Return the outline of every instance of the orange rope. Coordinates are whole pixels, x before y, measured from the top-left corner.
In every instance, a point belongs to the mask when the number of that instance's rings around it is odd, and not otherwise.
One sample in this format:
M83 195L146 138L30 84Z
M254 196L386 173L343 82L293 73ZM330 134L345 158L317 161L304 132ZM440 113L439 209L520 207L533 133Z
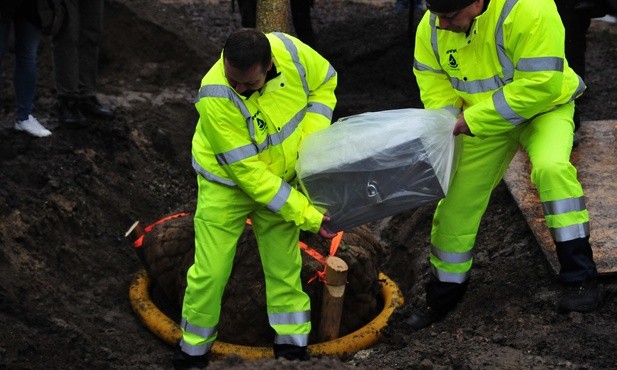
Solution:
M322 264L324 267L323 271L319 271L308 281L309 283L317 279L325 284L326 262L326 258L316 250L312 248L302 241L299 241L299 247L306 253ZM133 244L135 248L140 248L143 243L143 239L146 233L150 232L154 227L167 221L176 218L188 216L190 213L183 212L167 216L147 226L144 230L144 234L135 240ZM343 234L342 231L337 233L335 237L331 241L329 255L334 257L342 240ZM251 225L251 220L247 218L246 224Z
M182 213L179 213L167 216L147 226L144 230L144 234L139 237L139 238L135 240L133 244L135 248L140 248L142 245L145 234L151 231L155 226L163 223L171 219L188 216L190 214L185 212L180 212Z
M326 258L317 251L309 246L305 243L300 241L299 244L300 248L306 253L321 263L324 267L322 271L317 271L315 275L307 281L310 283L316 279L320 281L325 284L327 279L325 278L326 272ZM329 256L334 256L339 246L343 236L343 232L341 231L331 240Z

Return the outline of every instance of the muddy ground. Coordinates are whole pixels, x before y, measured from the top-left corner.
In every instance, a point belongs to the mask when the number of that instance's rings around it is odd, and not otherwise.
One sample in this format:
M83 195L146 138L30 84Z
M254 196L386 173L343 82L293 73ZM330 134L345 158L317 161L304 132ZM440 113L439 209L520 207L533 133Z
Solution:
M128 297L128 286L141 265L124 233L136 219L147 224L170 212L192 209L195 196L195 176L190 164L190 142L197 116L192 103L202 76L218 55L224 37L241 23L237 11L232 14L229 1L108 0L100 65L100 98L114 106L118 116L110 122L95 122L89 129L71 130L53 123L53 91L49 40L44 40L40 50L40 75L35 114L53 130L51 138L37 139L13 130L12 92L8 62L4 62L0 105L0 369L169 369L172 348L147 330L132 311ZM496 188L478 236L477 251L470 289L461 305L444 321L419 332L410 331L401 321L422 298L432 206L396 216L382 226L381 237L388 247L381 269L399 285L406 302L391 318L378 343L347 358L315 358L303 364L271 360L251 362L232 357L212 363L213 368L256 369L328 368L397 369L409 368L466 369L611 369L617 364L617 282L613 276L601 279L605 300L594 313L558 315L553 307L560 290L556 277L505 185ZM312 14L320 52L330 60L339 73L337 117L364 112L406 107L421 107L411 69L411 49L407 34L407 13L392 13L392 1L367 1L317 0ZM590 45L587 59L589 88L582 103L584 121L617 118L617 78L614 70L617 57L617 25L595 22L588 36Z

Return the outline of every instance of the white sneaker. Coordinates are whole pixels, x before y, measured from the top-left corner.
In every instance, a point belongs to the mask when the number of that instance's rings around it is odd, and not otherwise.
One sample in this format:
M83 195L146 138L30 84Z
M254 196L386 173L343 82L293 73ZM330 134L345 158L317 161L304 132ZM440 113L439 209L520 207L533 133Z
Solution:
M51 131L50 131L40 124L36 118L31 115L29 115L27 120L20 121L16 121L14 128L20 131L25 131L30 134L37 137L46 137L51 135Z

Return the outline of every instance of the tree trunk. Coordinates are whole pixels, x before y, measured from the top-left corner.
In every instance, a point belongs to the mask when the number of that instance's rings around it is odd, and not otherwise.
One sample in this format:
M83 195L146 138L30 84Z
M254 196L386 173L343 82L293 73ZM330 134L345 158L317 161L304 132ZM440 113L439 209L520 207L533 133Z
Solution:
M290 33L288 20L289 16L289 0L257 0L257 16L256 25L259 30L265 33L273 32L277 31L281 32Z

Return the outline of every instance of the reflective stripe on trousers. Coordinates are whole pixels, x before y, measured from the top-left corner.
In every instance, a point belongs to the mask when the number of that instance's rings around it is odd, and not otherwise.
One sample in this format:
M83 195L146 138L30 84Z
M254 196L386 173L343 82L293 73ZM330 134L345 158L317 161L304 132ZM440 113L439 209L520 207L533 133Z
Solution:
M469 272L473 263L473 250L479 225L488 204L492 191L502 178L519 146L519 141L528 154L532 165L531 180L537 187L541 202L547 206L551 213L546 215L545 220L554 237L572 240L588 236L589 230L589 214L580 201L583 196L583 190L576 176L576 170L570 162L573 133L572 115L574 107L573 103L569 103L515 128L507 135L491 137L482 140L474 137L465 137L463 152L455 175L446 198L440 202L435 213L431 239L433 247L430 256L430 261L433 273L440 281L446 282L461 283L469 279ZM500 238L495 229L492 233L494 238Z
M299 229L292 223L286 222L279 216L256 203L236 187L231 187L211 182L198 175L198 202L195 218L195 263L189 268L182 312L182 318L194 328L202 329L190 331L183 329L183 344L188 348L197 348L204 353L209 350L212 342L216 339L223 291L231 273L237 242L245 227L246 218L250 217L257 241L266 281L267 309L271 325L276 332L275 343L290 344L306 346L311 328L309 296L302 290L300 276L302 261L298 245Z

